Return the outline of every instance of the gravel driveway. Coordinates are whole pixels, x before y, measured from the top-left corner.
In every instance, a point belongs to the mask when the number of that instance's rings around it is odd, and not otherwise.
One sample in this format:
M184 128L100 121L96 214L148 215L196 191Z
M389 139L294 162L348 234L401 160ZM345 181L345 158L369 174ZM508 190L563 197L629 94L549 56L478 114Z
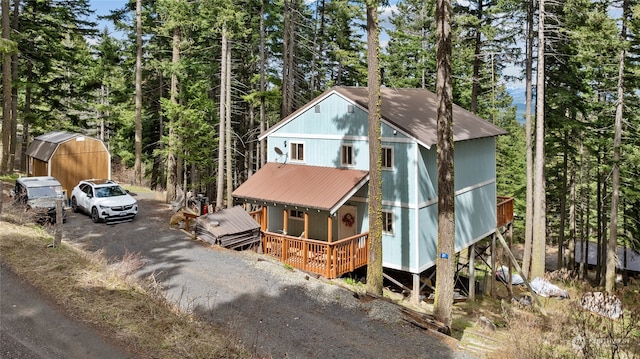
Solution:
M168 220L171 214L169 205L153 198L155 194L141 193L136 196L140 205L139 214L133 222L110 225L92 223L87 215L71 213L64 227L64 239L90 251L100 251L112 262L119 262L126 253L140 254L144 264L138 272L141 277L152 275L162 284L168 298L203 319L216 323L231 336L238 339L248 350L262 356L298 358L472 358L469 354L456 350L456 340L427 333L403 321L399 308L392 304L381 300L362 301L355 298L351 292L324 279L317 279L299 271L292 271L265 256L248 251L240 252L219 248L199 240L191 240L185 232L170 227Z

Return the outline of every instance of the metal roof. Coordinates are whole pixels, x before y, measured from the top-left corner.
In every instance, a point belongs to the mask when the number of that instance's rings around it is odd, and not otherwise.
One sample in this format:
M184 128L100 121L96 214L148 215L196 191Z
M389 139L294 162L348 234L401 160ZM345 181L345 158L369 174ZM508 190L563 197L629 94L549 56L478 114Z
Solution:
M48 162L59 145L72 139L80 137L88 137L82 134L63 131L54 131L38 136L34 140L29 146L26 153L29 156L43 161Z
M436 95L425 89L399 89L382 87L381 92L381 109L382 121L397 129L420 142L424 146L429 148L437 143L437 110ZM453 127L454 141L460 141L502 135L506 134L506 131L455 104L453 104ZM260 137L262 138L275 131L284 124L296 117L299 113L313 106L331 94L336 93L364 110L368 112L368 89L364 87L333 87L302 108L288 116Z
M306 208L325 210L333 213L370 179L367 171L315 166L274 163L270 162L260 169L232 193L233 197L255 201L261 204L270 204L275 203Z

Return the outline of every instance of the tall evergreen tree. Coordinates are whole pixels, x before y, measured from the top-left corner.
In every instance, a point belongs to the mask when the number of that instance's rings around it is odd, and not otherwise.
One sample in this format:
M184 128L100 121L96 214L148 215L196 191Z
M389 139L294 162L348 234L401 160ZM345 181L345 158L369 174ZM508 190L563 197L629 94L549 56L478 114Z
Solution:
M378 1L369 0L366 7L367 17L367 41L368 49L367 53L368 69L368 106L369 110L368 117L369 161L369 204L368 208L369 222L369 249L367 271L367 291L382 296L383 288L382 249L382 160L381 129L381 107L379 53Z
M437 0L436 16L437 28L437 69L436 86L437 108L437 156L438 178L438 235L436 267L436 288L434 306L434 316L447 327L451 328L454 283L455 233L454 145L453 140L453 100L452 75L451 4L449 0Z

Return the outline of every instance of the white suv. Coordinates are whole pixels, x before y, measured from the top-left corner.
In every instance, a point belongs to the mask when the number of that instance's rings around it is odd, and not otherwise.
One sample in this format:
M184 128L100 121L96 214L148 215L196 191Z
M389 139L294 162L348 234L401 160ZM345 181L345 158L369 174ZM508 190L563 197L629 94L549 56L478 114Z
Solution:
M93 222L116 222L129 221L133 220L137 213L138 209L137 201L126 191L118 184L110 180L100 180L93 179L82 181L73 189L71 199L73 212L83 211L90 214Z

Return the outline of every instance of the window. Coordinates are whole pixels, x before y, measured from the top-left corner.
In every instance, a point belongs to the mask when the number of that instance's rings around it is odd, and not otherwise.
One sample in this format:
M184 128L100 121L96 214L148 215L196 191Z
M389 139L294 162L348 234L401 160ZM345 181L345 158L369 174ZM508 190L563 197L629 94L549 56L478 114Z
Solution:
M348 113L354 113L354 105L348 105Z
M320 105L317 105L314 107L315 113L319 113L321 112Z
M291 148L290 150L291 156L291 160L296 161L304 161L304 144L300 143L292 143L290 144Z
M394 232L394 217L393 212L387 211L383 211L382 216L383 216L382 221L383 219L383 232L387 234L393 234Z
M344 166L353 166L354 164L353 151L353 146L351 145L342 145L341 152L341 164Z
M393 169L394 164L393 163L393 148L391 147L382 147L382 168L385 169Z
M304 212L299 210L290 210L290 218L299 220L303 220L304 218Z

